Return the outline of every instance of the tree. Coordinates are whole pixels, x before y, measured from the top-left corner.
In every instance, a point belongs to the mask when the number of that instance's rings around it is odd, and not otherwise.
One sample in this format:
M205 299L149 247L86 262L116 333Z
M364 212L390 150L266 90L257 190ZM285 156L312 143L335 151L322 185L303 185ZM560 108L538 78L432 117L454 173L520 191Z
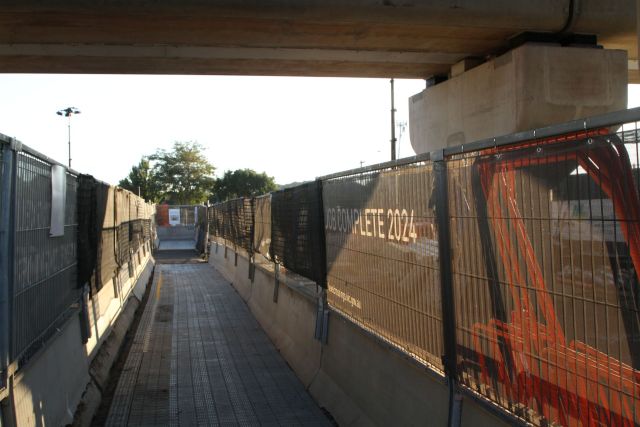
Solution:
M213 165L208 161L203 152L205 148L197 142L175 142L171 151L159 150L149 158L153 163L154 177L162 189L163 199L172 204L197 204L205 202L209 196L209 192L214 182L213 174L215 169Z
M144 156L140 161L137 166L133 166L128 176L119 182L119 186L141 196L146 200L152 202L156 202L160 200L161 190L160 186L151 167L149 160Z
M240 169L233 171L225 171L223 177L215 181L213 188L213 198L217 201L224 201L240 197L249 197L264 194L276 190L277 186L273 178L264 173L258 173L251 169Z

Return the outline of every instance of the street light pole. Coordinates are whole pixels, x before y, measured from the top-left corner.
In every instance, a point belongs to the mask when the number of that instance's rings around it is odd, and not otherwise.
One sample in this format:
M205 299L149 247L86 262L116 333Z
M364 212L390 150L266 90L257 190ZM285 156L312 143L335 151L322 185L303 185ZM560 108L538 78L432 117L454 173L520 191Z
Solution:
M81 111L74 107L68 107L68 108L60 110L55 113L58 115L63 116L68 118L68 164L69 170L71 167L71 116L74 114L80 114Z

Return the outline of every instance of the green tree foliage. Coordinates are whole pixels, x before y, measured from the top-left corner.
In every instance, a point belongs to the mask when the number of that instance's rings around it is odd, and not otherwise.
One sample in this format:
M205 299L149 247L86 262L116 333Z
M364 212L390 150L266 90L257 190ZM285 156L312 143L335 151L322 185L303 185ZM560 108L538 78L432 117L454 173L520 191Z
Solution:
M161 189L149 161L145 156L140 161L137 166L133 166L128 176L120 181L118 185L136 194L138 194L146 200L152 202L158 202L161 195Z
M207 159L204 154L204 147L196 142L175 142L171 151L159 150L149 158L153 163L154 176L162 191L162 200L172 204L199 204L207 200L214 181L213 175L215 168Z
M216 181L213 187L213 199L216 201L224 201L240 197L247 197L261 195L277 189L278 188L273 178L264 173L258 173L251 169L240 169L233 171L225 171L224 176Z

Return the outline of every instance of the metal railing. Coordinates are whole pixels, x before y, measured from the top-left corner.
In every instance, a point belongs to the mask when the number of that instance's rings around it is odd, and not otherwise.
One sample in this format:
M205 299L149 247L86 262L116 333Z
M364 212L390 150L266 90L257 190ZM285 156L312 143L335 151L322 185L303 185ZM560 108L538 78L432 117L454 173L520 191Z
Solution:
M77 265L76 174L66 172L66 195L64 219L64 234L60 237L50 237L49 233L51 202L51 163L26 152L16 152L17 157L15 191L15 251L14 255L12 343L11 358L16 359L39 340L46 339L47 332L80 296L77 283Z
M0 369L3 386L8 374L8 366L15 362L15 369L19 369L56 334L62 323L79 310L83 303L82 296L84 284L92 283L94 292L98 291L100 281L96 274L103 270L105 280L113 278L118 268L108 272L97 259L105 252L112 253L111 259L126 263L136 249L130 230L116 234L115 221L111 225L111 233L106 239L110 250L104 251L105 236L101 233L106 217L112 218L117 212L129 224L134 217L124 211L131 211L129 201L119 212L111 191L96 192L95 188L85 191L81 188L88 179L11 138L0 135L1 184L0 190ZM152 212L150 207L137 199L135 220L148 222ZM138 198L128 192L125 198ZM137 208L144 205L143 212L138 213Z
M174 205L160 204L162 205L157 205L156 220L158 226L166 227L169 226L195 226L199 222L199 218L197 218L199 205Z

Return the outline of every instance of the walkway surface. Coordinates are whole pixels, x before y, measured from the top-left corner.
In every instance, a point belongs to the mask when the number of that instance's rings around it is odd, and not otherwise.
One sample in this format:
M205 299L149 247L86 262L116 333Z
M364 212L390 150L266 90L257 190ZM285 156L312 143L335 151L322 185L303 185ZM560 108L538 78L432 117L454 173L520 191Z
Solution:
M186 239L184 240L161 240L159 246L159 251L174 250L195 250L196 244L195 240Z
M157 264L151 292L114 395L106 425L115 426L201 425L205 426L228 425L288 425L323 426L331 424L271 343L242 300L229 283L210 264Z

